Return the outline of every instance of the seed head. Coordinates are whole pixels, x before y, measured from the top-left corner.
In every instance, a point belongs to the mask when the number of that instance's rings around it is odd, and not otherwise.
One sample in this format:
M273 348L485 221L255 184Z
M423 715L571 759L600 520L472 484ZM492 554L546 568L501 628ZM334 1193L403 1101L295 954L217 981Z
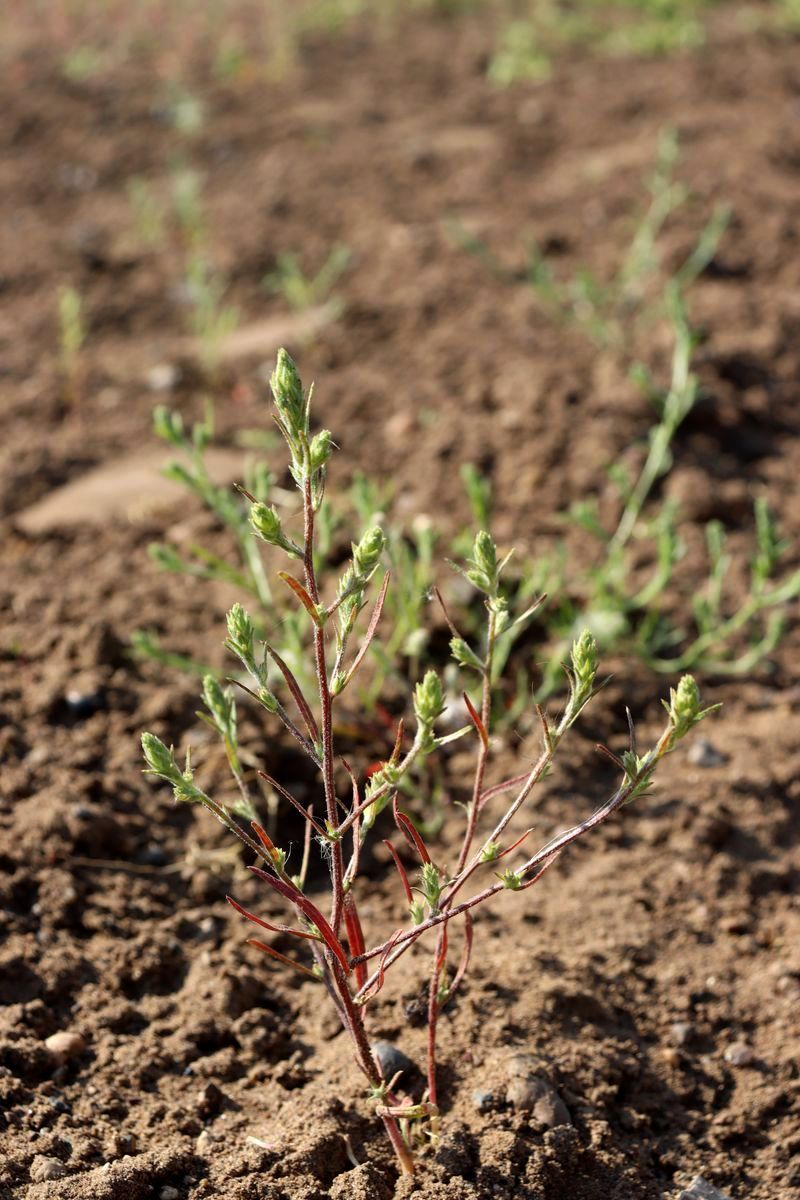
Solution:
M484 665L478 656L469 646L465 640L459 637L455 637L451 639L450 646L451 653L454 659L462 666L471 668L481 672L484 670Z
M358 544L352 546L354 572L366 582L377 566L385 545L385 535L379 526L372 526L362 537Z
M332 450L333 445L331 431L323 429L312 438L309 449L309 457L311 472L318 472L326 466Z
M572 668L576 683L582 689L591 690L597 670L598 660L596 639L589 630L584 630L580 636L573 644L571 654Z
M282 534L281 523L275 508L264 503L259 502L251 506L250 521L254 532L265 541L271 544L278 544Z
M720 708L719 704L702 709L699 689L693 677L687 674L681 678L677 687L670 690L670 700L662 702L668 713L672 736L670 745L673 745L685 735L695 724Z
M141 736L142 750L149 772L171 781L177 780L181 774L173 753L157 736L149 732L144 732Z
M419 724L428 730L443 712L445 706L441 683L435 671L429 670L423 680L416 685L414 697L414 709Z
M271 377L270 384L275 404L287 433L296 437L300 432L305 430L305 400L301 380L295 364L286 350L281 348L277 355L276 366Z

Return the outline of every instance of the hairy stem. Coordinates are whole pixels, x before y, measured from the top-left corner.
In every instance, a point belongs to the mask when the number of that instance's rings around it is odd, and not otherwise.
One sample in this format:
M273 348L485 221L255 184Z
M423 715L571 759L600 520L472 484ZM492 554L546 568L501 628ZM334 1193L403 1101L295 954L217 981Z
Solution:
M323 628L315 624L314 629L315 664L320 698L322 745L322 769L327 818L332 829L337 827L338 820L334 775L334 760L332 730L332 700L328 681ZM314 515L311 482L308 478L304 486L304 567L306 587L314 605L319 605L319 594L313 561ZM332 842L330 867L332 884L332 906L330 923L337 938L341 922L343 899L343 867L341 841Z

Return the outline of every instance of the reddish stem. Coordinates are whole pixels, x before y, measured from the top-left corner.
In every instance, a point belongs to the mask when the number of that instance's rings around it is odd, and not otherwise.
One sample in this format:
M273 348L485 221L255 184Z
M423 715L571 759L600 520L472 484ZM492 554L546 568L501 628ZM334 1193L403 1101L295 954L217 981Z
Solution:
M331 829L337 828L338 818L334 776L334 759L332 729L332 703L328 681L323 628L318 620L314 627L315 664L319 688L322 732L322 766L327 818ZM304 568L307 591L314 605L319 606L319 595L313 561L314 514L310 479L306 479L304 490ZM332 843L330 865L333 897L330 923L336 935L341 923L343 900L343 863L341 841L337 840Z

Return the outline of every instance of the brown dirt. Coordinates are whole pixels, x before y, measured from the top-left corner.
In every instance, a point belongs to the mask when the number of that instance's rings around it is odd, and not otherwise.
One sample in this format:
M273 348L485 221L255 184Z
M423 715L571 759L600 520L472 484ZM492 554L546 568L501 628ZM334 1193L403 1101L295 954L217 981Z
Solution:
M441 1027L444 1142L413 1183L397 1181L343 1037L313 984L297 984L255 958L223 900L230 878L209 869L207 852L225 843L208 818L175 808L140 775L139 730L194 741L204 775L223 787L221 763L194 718L195 683L128 658L127 639L141 625L157 626L169 644L221 663L221 620L229 594L156 575L145 553L148 540L197 521L188 503L122 508L113 486L115 467L150 447L147 368L167 360L183 366L175 402L197 412L200 390L175 292L179 259L145 252L133 237L123 185L136 173L165 188L177 135L159 119L154 78L137 62L82 84L64 82L53 51L41 43L0 75L3 438L0 711L2 877L0 1012L0 1196L141 1200L173 1186L182 1198L314 1200L321 1198L624 1200L674 1196L697 1171L738 1200L775 1200L800 1194L798 873L798 627L792 626L770 670L737 682L706 681L709 698L726 702L709 735L726 762L700 770L681 751L664 767L655 795L567 855L537 889L482 916L474 971ZM503 285L448 241L441 219L455 213L518 266L527 232L558 249L565 268L589 260L602 269L623 239L661 128L676 125L684 148L682 172L697 198L670 228L670 256L688 246L713 198L731 201L735 219L714 265L693 292L692 314L707 334L697 360L709 397L680 434L672 485L698 522L719 515L747 543L751 496L765 492L792 537L800 536L798 422L797 114L800 86L796 46L726 31L696 57L657 62L564 61L546 86L495 92L485 82L486 31L480 21L423 19L390 36L365 24L332 42L308 41L296 73L280 85L222 85L192 64L208 119L187 153L207 174L209 225L244 325L283 320L282 302L259 288L278 251L296 249L314 270L337 240L353 248L353 264L339 288L346 312L298 351L305 376L319 379L317 418L335 431L344 463L392 475L404 515L427 511L453 525L466 515L456 467L479 460L495 483L499 538L540 547L559 530L554 516L576 497L605 491L604 465L631 452L650 419L619 362L546 320L528 288ZM550 781L535 819L542 839L590 807L610 779L591 751L598 735L620 743L627 695L647 732L655 728L659 687L642 668L618 663L615 683L597 700L569 764ZM66 406L56 356L55 287L69 280L86 298L91 328L79 405ZM272 354L269 330L225 366L222 438L267 420L258 364ZM507 1059L528 1052L565 1101L574 1123L547 1130L504 1103ZM409 957L372 1010L372 1031L421 1060L424 1035L405 1016L424 979L425 959ZM33 532L25 510L98 467L112 484L102 521L53 517ZM376 934L397 922L395 890L377 868L363 886L365 921ZM43 1044L58 1029L79 1032L86 1048L59 1068ZM294 770L290 749L271 740L264 751L273 772ZM530 738L501 752L497 777L527 760ZM667 342L651 329L641 355L664 366ZM236 896L269 910L254 880L236 881ZM732 1066L724 1051L744 1040L755 1052L749 1065ZM463 789L463 756L452 756L449 801ZM68 692L94 696L93 711L74 714ZM43 1180L41 1158L61 1160L67 1175Z

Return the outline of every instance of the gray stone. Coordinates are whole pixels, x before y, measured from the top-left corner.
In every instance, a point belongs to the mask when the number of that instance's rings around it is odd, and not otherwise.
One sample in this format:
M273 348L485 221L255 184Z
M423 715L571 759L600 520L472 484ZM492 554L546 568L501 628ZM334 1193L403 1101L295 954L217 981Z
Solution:
M402 1082L407 1083L409 1079L417 1074L416 1064L398 1048L388 1041L379 1040L371 1043L370 1048L385 1079L389 1082L398 1072L402 1073Z
M698 1175L692 1181L687 1188L680 1193L678 1200L730 1200L727 1194L722 1192Z
M538 1075L517 1075L509 1081L506 1091L506 1099L517 1111L529 1111L536 1122L550 1129L558 1126L571 1124L571 1117L565 1104L557 1092L547 1080Z
M475 1107L479 1112L484 1113L489 1111L493 1108L495 1100L494 1094L490 1091L478 1089L473 1092L472 1097L473 1103Z
M704 768L712 768L724 765L729 761L728 756L716 749L706 737L698 736L691 743L687 756L689 763Z
M61 1178L67 1174L67 1169L62 1161L54 1157L39 1155L33 1159L30 1170L31 1181L35 1183L44 1182Z
M153 366L146 372L145 381L149 389L156 392L163 392L172 390L180 382L181 374L179 367L170 363L160 363Z
M731 1045L725 1050L724 1057L726 1062L735 1067L741 1067L750 1065L755 1060L755 1053L752 1047L747 1043L743 1041L737 1041Z

